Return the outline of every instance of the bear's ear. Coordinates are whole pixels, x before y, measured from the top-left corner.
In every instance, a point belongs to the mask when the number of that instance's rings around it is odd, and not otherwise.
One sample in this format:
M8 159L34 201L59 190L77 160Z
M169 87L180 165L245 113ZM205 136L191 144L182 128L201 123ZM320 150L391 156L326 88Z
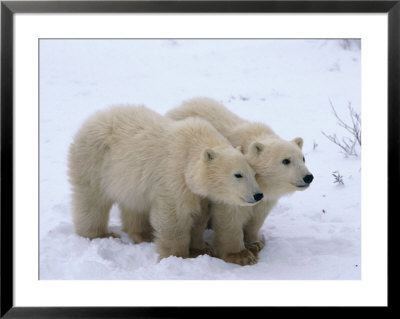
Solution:
M262 143L258 142L253 142L250 146L250 152L255 155L258 155L262 153L264 149L264 145Z
M291 141L298 145L298 146L301 150L303 146L303 140L301 137L297 137L295 138Z
M215 159L217 155L216 155L215 151L214 151L211 149L207 149L203 151L203 158L205 162L209 162Z
M236 149L242 153L243 151L243 149L241 145L237 146Z

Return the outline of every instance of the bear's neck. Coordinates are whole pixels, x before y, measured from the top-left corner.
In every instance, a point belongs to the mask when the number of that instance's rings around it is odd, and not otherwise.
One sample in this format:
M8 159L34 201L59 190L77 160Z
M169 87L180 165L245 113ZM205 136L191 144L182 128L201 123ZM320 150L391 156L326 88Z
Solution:
M207 194L206 190L202 189L202 185L207 184L202 179L206 178L206 174L203 174L204 166L203 152L207 149L211 149L218 153L220 151L227 148L233 148L229 141L208 124L204 125L200 122L193 120L191 125L184 125L184 123L169 135L164 137L168 140L173 140L173 146L168 149L169 153L169 165L176 168L177 171L182 173L181 178L185 179L187 185L194 194L202 196L206 196Z
M201 158L202 152L206 149L213 149L215 150L228 147L232 147L228 139L221 134L213 127L209 123L202 120L194 119L187 119L187 126L183 121L181 126L176 129L178 130L173 132L173 136L169 137L174 139L180 149L184 149L187 151L183 154L188 162L196 161Z
M253 123L249 124L247 123L236 127L227 137L234 147L241 146L245 154L252 142L262 142L267 139L278 137L271 128L264 124L258 123Z

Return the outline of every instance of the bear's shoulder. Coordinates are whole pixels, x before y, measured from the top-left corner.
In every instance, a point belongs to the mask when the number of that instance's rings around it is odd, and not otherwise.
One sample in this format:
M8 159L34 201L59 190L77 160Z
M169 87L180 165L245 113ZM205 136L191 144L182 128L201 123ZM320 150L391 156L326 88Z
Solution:
M215 127L211 125L208 121L201 118L195 117L191 117L183 120L173 122L171 132L176 135L180 135L190 140L199 140L210 141L212 145L214 140L224 144L228 143L225 137L224 137L217 131Z
M244 123L234 128L231 135L231 138L240 137L246 137L248 138L258 140L256 139L262 140L272 138L276 138L277 136L275 133L270 127L265 124L261 123L254 122L252 123Z

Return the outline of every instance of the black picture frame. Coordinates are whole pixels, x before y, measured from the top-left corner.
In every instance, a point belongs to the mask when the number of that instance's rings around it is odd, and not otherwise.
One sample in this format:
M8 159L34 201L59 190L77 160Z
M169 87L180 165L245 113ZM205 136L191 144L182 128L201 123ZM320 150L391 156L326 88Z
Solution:
M367 0L351 1L280 1L273 1L1 1L1 282L1 318L143 318L147 317L158 318L171 318L199 316L208 316L253 315L252 312L260 312L264 314L283 314L282 309L277 307L228 308L222 307L211 309L207 307L196 308L188 307L99 307L15 307L13 301L13 154L13 17L15 13L112 13L133 12L184 13L239 12L254 13L258 12L281 13L388 13L388 171L388 211L376 212L382 214L387 213L390 226L395 211L399 211L397 202L399 178L399 159L400 129L399 121L400 95L400 1L371 1ZM290 307L285 309L294 311L298 317L309 311L310 307ZM393 303L389 294L388 307L378 307L378 311L390 311ZM312 308L318 314L326 311L325 307ZM340 308L330 308L329 312L334 315ZM388 228L388 246L390 251L390 237L392 233ZM377 309L364 308L370 314Z

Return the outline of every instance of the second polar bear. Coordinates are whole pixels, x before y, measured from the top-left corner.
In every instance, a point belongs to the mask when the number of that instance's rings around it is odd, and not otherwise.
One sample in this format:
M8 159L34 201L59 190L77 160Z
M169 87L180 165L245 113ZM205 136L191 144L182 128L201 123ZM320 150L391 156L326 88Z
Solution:
M265 219L280 197L286 194L299 190L305 190L313 180L313 176L306 167L304 156L302 152L303 140L299 137L289 141L285 141L278 136L266 125L259 123L251 123L237 116L215 100L207 98L196 98L185 102L180 106L167 113L168 117L176 120L180 120L191 117L206 119L231 142L234 147L240 146L250 164L256 172L256 179L265 197L258 205L251 207L241 207L224 203L211 203L212 227L214 231L214 246L217 256L227 261L243 265L256 263L258 257L258 253L264 246L264 241L259 235L259 231Z
M204 120L191 118L181 121L174 121L142 106L119 106L96 114L85 122L77 134L70 148L69 159L69 175L73 192L72 197L74 226L77 234L90 238L116 236L108 231L109 211L114 202L118 204L122 214L123 227L135 242L155 240L158 253L163 257L173 255L181 257L190 257L192 252L207 251L202 236L208 220L201 215L201 200L207 197L217 202L239 205L253 205L261 199L260 189L255 180L255 173L241 152L233 147L214 127ZM194 219L202 221L201 225L193 224Z

